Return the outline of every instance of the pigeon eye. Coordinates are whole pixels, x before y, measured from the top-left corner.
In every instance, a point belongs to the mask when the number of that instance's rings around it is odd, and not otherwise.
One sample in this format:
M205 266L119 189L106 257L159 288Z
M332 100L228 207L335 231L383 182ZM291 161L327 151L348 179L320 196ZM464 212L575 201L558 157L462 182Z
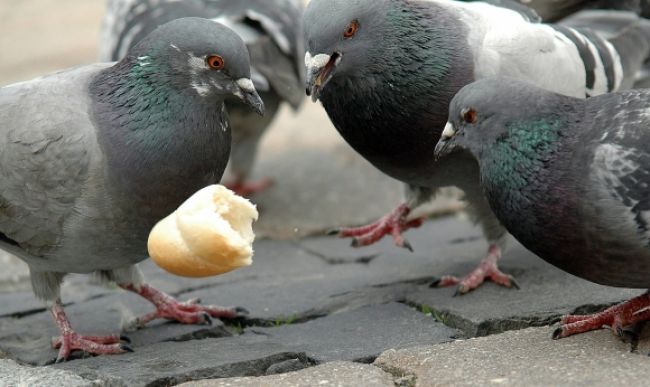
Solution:
M474 124L476 123L478 118L477 113L473 108L466 108L468 109L464 109L461 113L461 117L466 123L470 124Z
M206 58L207 65L212 69L215 70L221 70L225 67L225 63L222 57L218 55L211 55Z
M345 31L343 35L345 39L349 39L353 37L357 32L359 28L359 23L357 20L353 20L348 26Z

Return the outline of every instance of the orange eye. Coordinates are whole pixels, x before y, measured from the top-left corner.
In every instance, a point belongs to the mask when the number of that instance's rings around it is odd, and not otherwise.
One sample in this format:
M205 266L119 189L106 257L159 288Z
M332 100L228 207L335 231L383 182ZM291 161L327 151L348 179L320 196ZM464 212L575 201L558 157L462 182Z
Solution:
M216 70L220 70L224 68L225 64L225 63L222 57L218 55L211 55L206 58L207 63L210 68Z
M462 114L462 118L466 123L471 124L475 124L477 121L478 117L477 113L474 109L470 108L468 109L463 110Z
M353 20L348 26L345 31L343 35L345 39L349 39L353 37L357 32L359 28L359 23L357 20Z

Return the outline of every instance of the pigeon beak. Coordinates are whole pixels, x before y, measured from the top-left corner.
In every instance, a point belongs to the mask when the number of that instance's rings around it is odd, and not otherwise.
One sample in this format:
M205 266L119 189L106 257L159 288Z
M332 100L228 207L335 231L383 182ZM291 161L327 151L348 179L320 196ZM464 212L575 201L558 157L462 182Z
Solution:
M451 141L457 133L453 125L449 121L445 127L443 131L440 139L435 148L434 152L434 156L436 160L440 159L450 153L455 149L455 145Z
M305 56L305 63L307 71L307 77L306 92L308 96L311 96L312 101L316 102L319 98L321 91L332 78L336 69L342 58L342 54L335 52L333 55L319 54L313 57L308 51Z
M245 103L255 110L260 116L264 115L265 107L263 102L261 98L257 92L251 79L245 78L241 78L236 82L241 92L236 95Z

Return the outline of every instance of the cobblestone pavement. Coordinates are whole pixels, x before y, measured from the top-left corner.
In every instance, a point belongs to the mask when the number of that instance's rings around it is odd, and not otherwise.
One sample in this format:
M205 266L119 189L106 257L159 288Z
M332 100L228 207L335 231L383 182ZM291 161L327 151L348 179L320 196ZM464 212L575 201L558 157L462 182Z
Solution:
M253 199L261 208L254 266L213 278L196 280L169 276L147 260L141 265L149 282L183 299L199 297L207 304L242 305L252 311L248 318L225 324L217 319L212 326L187 326L159 321L144 329L129 333L136 353L116 356L81 358L53 366L56 353L48 344L56 329L46 309L32 296L25 264L0 252L0 360L0 385L162 386L186 383L190 386L383 386L476 385L647 385L650 346L643 330L639 342L625 343L603 330L554 342L550 338L554 324L562 314L591 312L638 294L639 290L614 289L588 283L564 273L538 259L513 241L501 264L503 270L516 276L522 290L509 290L490 284L463 297L453 297L454 289L433 289L428 286L435 274L463 274L474 266L486 247L479 230L459 215L446 216L463 208L452 190L424 210L435 218L407 235L416 250L412 253L395 247L387 240L365 249L351 249L348 242L321 235L334 226L360 224L378 217L397 203L401 194L400 184L382 175L348 148L336 133L319 105L306 103L300 112L283 111L264 140L256 171L257 176L271 176L277 184ZM0 85L68 66L93 61L102 1L67 0L64 8L52 0L0 1ZM63 287L63 298L74 327L82 333L115 333L130 316L152 310L149 303L118 289L96 285L87 276L70 277Z

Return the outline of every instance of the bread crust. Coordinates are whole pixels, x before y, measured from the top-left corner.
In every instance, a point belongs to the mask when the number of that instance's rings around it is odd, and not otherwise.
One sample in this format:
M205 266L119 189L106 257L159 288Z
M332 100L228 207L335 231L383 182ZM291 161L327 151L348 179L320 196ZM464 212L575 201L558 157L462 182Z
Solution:
M222 185L213 185L200 190L181 205L178 209L155 225L149 236L148 243L149 254L156 264L172 274L188 277L208 277L228 272L243 266L252 265L254 235L251 224L259 217L256 207L247 200L238 196Z

